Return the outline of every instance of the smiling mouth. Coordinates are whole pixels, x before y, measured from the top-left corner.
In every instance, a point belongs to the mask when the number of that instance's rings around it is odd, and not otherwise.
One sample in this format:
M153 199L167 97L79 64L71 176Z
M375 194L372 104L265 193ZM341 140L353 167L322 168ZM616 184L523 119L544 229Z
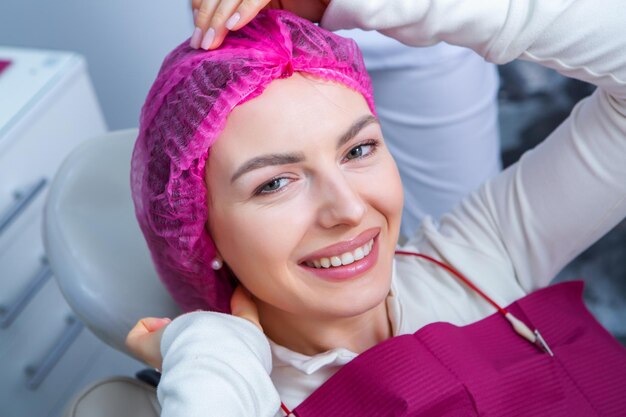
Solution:
M370 239L370 241L352 251L345 252L334 256L326 257L304 262L305 265L312 268L321 269L326 269L349 265L367 257L370 253L374 243L374 239Z

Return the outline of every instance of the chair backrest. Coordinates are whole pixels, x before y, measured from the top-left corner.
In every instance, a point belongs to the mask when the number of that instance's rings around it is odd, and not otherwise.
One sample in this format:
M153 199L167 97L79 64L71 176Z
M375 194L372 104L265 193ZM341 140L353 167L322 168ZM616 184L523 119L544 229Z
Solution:
M68 156L52 181L44 214L44 243L50 264L62 293L78 317L104 342L121 351L128 353L124 345L126 334L139 318L150 316L174 318L180 311L157 276L147 247L136 220L130 190L130 161L137 130L133 129L110 133L83 143Z

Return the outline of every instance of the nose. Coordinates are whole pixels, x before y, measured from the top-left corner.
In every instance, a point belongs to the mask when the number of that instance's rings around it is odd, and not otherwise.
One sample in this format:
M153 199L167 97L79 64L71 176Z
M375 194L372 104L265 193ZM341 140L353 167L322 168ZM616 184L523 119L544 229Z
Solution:
M326 176L319 184L319 213L318 220L321 226L325 228L332 228L341 225L355 226L361 223L365 215L367 208L359 189L358 183L351 182L342 173L335 171L333 175Z

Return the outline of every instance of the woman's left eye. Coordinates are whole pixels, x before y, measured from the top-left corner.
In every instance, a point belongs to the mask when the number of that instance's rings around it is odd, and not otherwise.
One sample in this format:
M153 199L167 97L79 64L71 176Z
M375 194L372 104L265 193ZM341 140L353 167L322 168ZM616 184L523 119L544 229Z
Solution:
M283 187L289 183L289 178L279 177L278 178L274 178L261 186L255 192L256 195L270 194L276 192L280 191Z
M356 146L349 150L344 159L351 160L358 159L369 156L375 151L377 145L377 141L372 141L360 144Z

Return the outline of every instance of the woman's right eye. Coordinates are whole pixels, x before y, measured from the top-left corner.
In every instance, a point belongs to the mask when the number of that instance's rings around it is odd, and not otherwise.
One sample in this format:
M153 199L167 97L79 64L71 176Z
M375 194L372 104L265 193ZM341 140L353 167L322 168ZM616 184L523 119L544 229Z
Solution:
M289 179L282 177L278 177L280 178L275 178L266 183L260 187L256 190L255 194L258 195L268 194L280 191L284 186L288 184Z

